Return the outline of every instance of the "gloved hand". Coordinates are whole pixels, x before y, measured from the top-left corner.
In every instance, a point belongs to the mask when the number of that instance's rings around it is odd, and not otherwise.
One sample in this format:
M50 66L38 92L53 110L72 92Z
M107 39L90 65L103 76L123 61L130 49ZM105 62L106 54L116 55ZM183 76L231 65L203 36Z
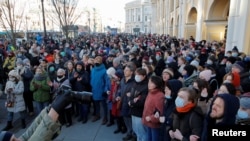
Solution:
M72 95L70 90L65 90L60 93L62 94L58 94L52 103L51 107L58 113L61 113L62 109L63 111L64 109L67 105L69 105L72 100Z

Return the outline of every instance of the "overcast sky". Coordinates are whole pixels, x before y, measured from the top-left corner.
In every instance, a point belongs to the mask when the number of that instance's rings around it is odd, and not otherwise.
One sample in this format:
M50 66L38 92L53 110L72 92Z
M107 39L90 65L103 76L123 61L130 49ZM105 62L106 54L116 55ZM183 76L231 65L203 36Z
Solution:
M112 18L112 20L116 20L118 21L125 22L125 12L124 7L125 9L125 5L128 1L129 2L134 0L85 0L87 1L86 4L90 7L95 7L95 8L100 10L102 14L102 17L108 19Z

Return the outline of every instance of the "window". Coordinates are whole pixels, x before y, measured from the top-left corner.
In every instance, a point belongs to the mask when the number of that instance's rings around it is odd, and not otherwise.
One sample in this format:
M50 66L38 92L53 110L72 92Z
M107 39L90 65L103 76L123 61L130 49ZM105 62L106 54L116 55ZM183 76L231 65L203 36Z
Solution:
M140 22L140 15L138 15L138 22Z
M147 21L148 20L146 15L145 17L145 21Z

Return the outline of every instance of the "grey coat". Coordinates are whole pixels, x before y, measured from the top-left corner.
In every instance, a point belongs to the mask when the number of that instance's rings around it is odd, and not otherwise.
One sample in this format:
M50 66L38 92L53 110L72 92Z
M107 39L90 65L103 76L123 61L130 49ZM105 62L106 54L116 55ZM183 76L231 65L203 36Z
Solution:
M14 96L14 106L12 107L7 107L7 110L10 112L14 112L14 113L22 111L26 110L25 109L25 105L23 97L24 87L23 81L19 80L16 84L14 84L13 92ZM9 89L9 85L13 85L13 82L9 81L6 83L5 94L8 94L7 89L8 87Z

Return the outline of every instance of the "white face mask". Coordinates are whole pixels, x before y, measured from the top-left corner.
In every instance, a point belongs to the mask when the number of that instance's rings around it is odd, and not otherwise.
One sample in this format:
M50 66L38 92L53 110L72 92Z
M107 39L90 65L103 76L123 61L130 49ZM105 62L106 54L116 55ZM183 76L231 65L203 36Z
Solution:
M211 60L207 60L207 64L210 65L214 64L213 63Z
M141 82L142 81L140 76L139 75L135 75L135 81L137 82Z
M15 82L15 78L13 77L9 78L9 80L13 82L14 80Z
M23 67L21 66L17 66L17 69L21 69Z
M44 53L45 58L48 54L49 53Z

